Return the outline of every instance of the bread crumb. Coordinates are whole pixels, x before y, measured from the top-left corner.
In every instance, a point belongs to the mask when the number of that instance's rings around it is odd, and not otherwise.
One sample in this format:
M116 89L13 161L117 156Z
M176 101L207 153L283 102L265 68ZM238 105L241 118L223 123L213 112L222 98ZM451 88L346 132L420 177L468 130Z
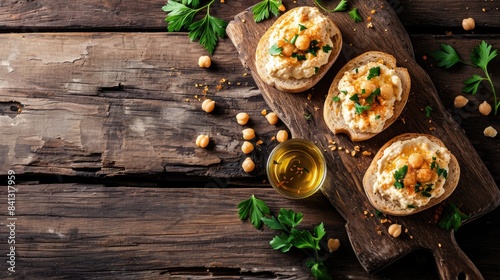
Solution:
M373 28L373 26L372 22L369 22L367 25L366 24L367 28Z
M371 156L371 152L369 151L363 151L362 154L364 156Z
M354 149L354 151L359 152L360 151L360 147L359 146L355 146Z

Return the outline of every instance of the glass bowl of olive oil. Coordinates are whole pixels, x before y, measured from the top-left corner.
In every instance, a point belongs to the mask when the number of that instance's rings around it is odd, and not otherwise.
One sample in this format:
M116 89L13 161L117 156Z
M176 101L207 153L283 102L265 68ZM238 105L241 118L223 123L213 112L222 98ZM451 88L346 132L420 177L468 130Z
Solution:
M288 198L295 199L302 199L310 196L320 189L325 179L327 171L326 161L322 152L315 144L307 140L301 139L290 139L277 145L270 154L267 163L267 174L269 182L276 191Z

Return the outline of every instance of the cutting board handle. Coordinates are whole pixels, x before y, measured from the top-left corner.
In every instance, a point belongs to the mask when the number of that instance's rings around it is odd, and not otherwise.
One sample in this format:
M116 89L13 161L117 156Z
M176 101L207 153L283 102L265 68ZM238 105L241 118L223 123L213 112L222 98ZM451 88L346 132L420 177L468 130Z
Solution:
M484 279L480 272L473 263L459 247L456 242L453 232L450 232L450 241L442 244L443 245L437 244L438 249L433 250L438 272L441 279L455 279L478 280Z

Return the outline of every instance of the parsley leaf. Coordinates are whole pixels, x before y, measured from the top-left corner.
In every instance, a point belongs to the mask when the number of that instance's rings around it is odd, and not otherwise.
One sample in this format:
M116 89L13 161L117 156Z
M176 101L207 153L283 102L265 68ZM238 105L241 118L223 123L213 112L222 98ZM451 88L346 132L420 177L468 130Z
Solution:
M166 16L165 20L169 26L167 28L169 32L179 31L182 29L187 29L192 22L194 17L197 12L197 10L189 8L183 4L173 1L168 1L166 5L162 7L162 10L167 13L167 18Z
M369 69L369 74L367 76L367 80L369 80L373 78L374 77L380 76L380 68L378 65L377 67L373 67Z
M465 85L462 90L462 92L476 94L478 90L479 86L483 80L488 80L476 74L473 74L473 76L465 81L464 80L464 85Z
M332 100L335 102L339 102L340 101L340 97L339 96L336 96L332 97Z
M273 44L269 50L269 54L272 55L281 55L283 49L282 47L278 47L277 44Z
M332 47L328 45L324 45L322 48L323 52L327 53L331 51L333 49Z
M442 67L449 68L458 63L464 63L458 54L452 46L445 44L441 44L441 50L434 51L430 53L431 57L432 57L437 60L438 60L438 67Z
M226 34L225 29L227 23L223 20L219 18L211 16L208 12L204 18L190 25L189 29L190 31L188 35L192 42L193 41L199 38L199 43L212 55L214 51L219 37L225 37Z
M479 67L485 72L487 72L487 66L490 61L497 56L497 50L491 50L492 46L488 44L484 41L482 41L479 45L474 48L471 54L470 59L473 64Z
M293 246L293 244L294 236L286 234L287 233L282 233L279 235L274 237L270 242L271 247L275 250L281 250L281 252L285 253L289 251Z
M365 99L368 104L373 104L375 97L380 95L381 91L381 89L379 88L377 88L366 98Z
M252 12L254 16L254 21L257 22L257 23L269 18L270 14L274 14L272 15L277 16L279 15L279 7L282 3L281 4L281 0L263 0L252 7Z
M431 116L432 111L433 111L432 107L428 106L426 106L425 109L425 114L427 118L430 118Z
M408 166L406 165L402 166L402 167L395 171L394 175L393 175L396 181L394 182L394 186L398 189L404 188L404 179L406 175L408 170Z
M302 61L307 59L305 55L296 53L292 53L291 57L293 58L297 58L298 61Z
M355 110L356 114L362 114L363 112L371 109L371 106L366 106L360 105L360 104L356 102L355 105Z
M307 29L307 27L305 25L299 24L299 31L302 31Z
M351 18L352 19L357 23L363 21L362 17L361 16L358 11L358 8L353 8L350 12L349 10L349 15Z
M166 5L162 7L162 10L167 13L165 20L168 26L167 28L169 32L178 31L185 29L189 30L188 36L192 42L199 39L199 43L211 54L213 54L219 38L225 37L227 22L219 18L211 16L209 12L209 8L215 0L211 1L202 7L194 8L200 5L200 0L182 0L182 3L172 1L168 1ZM202 10L206 10L205 16L201 19L193 23L196 14Z
M347 0L341 0L337 6L333 9L328 9L321 5L320 1L318 0L314 0L315 4L322 9L327 12L331 12L331 13L335 12L339 12L347 10Z
M332 279L331 275L328 272L328 268L321 262L320 262L311 261L306 263L307 265L311 270L312 275L317 279L320 280L328 280Z
M446 207L441 218L438 223L438 226L443 229L449 230L453 229L456 232L461 225L463 220L467 219L470 217L469 216L462 213L455 204L451 203L447 203Z
M262 218L270 214L270 210L264 201L261 200L252 195L249 199L242 201L238 204L238 215L241 220L245 220L249 218L252 224L255 228L260 229L262 225Z

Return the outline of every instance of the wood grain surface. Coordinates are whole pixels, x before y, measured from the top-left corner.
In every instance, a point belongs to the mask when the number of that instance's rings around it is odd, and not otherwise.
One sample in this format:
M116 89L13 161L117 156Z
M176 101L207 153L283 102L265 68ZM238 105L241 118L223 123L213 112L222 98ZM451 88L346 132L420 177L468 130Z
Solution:
M376 271L388 265L395 260L417 248L426 248L434 253L442 279L455 278L462 274L474 278L481 278L480 273L456 244L452 233L437 229L433 221L434 213L432 209L406 217L390 217L391 221L402 225L408 232L406 238L394 239L383 230L378 219L363 219L363 213L376 211L368 204L361 181L371 159L366 157L352 155L348 152L329 152L329 145L332 141L349 152L359 143L352 143L343 135L331 135L322 118L324 99L333 77L327 75L312 90L299 94L291 94L279 91L263 82L255 71L255 50L257 43L272 21L257 25L252 21L253 13L243 12L235 17L226 30L239 52L242 63L251 69L255 80L269 106L276 112L291 131L292 137L311 140L324 150L329 171L322 191L347 221L347 229L354 249L361 263L367 271ZM382 133L371 139L360 143L361 149L375 152L386 142L395 136L405 132L429 133L441 139L452 153L457 155L461 168L462 175L457 189L448 200L460 205L464 211L471 214L471 220L479 217L496 208L500 202L500 193L492 177L488 175L487 169L455 122L451 119L440 102L431 80L425 71L416 63L411 42L394 11L381 5L376 11L371 22L375 28L362 28L345 15L328 14L341 29L344 45L340 57L332 68L330 73L334 73L349 60L366 51L379 50L395 55L399 66L407 68L413 81L409 100L399 120ZM367 14L379 3L364 1L363 4L355 2L353 6L359 6L362 14ZM423 110L427 105L433 108L432 117L427 119ZM304 111L311 112L312 119L304 119ZM481 189L471 193L470 188L478 184ZM313 0L309 4L313 6Z

